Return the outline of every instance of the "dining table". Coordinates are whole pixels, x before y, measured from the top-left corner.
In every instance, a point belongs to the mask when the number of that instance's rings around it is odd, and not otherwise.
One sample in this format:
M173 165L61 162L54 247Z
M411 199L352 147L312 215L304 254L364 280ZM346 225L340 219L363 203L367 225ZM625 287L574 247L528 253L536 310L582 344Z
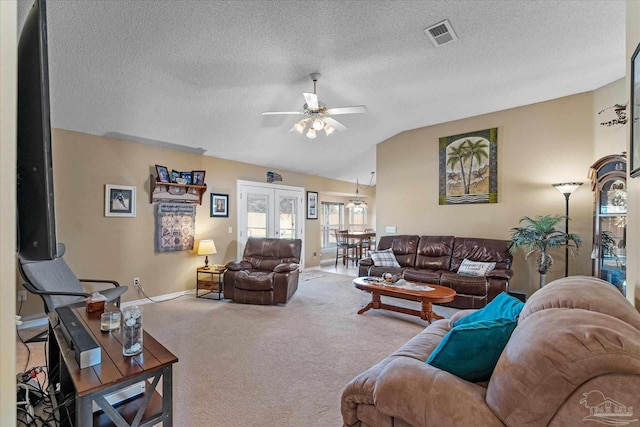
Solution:
M376 231L349 231L347 235L348 242L355 242L358 246L358 259L362 259L363 249L362 242L366 240L370 240L376 237Z

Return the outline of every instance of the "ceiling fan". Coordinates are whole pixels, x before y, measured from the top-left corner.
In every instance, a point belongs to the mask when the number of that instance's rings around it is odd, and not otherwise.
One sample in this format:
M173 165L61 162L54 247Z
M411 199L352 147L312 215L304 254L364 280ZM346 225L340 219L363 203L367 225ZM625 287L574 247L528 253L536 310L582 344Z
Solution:
M312 73L310 76L314 85L313 93L303 93L306 102L303 107L303 111L269 111L261 113L264 115L304 115L306 117L295 124L289 131L296 131L301 134L307 129L306 136L311 139L316 138L316 132L323 130L327 136L333 133L336 129L341 131L347 129L347 127L330 116L345 114L356 114L368 112L366 106L362 105L343 107L328 108L319 102L316 92L316 86L317 82L320 77L320 73Z

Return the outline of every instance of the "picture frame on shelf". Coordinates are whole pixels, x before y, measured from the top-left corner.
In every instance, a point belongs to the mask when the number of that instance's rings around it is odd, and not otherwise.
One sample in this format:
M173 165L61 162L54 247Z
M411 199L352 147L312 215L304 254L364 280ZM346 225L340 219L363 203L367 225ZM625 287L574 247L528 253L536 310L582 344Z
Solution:
M221 194L211 193L210 200L210 217L229 217L229 194Z
M640 100L640 43L636 48L631 59L631 80L630 109L630 133L631 137L630 150L630 176L633 178L640 176L640 121L637 120L640 118L640 110L639 106Z
M105 184L105 217L136 217L136 187L132 186L109 184Z
M192 184L194 185L198 185L202 186L205 185L205 179L206 171L202 170L195 170L191 172L192 174Z
M158 177L159 182L169 183L170 181L170 177L169 172L167 167L165 166L158 165L156 164L155 166Z
M187 185L193 184L192 183L192 172L180 172L180 174L181 178L185 180L184 184Z
M318 192L307 191L307 214L306 218L312 220L318 220Z
M177 179L181 177L180 174L180 172L175 170L172 170L171 175L171 181L172 183L176 183L178 182Z

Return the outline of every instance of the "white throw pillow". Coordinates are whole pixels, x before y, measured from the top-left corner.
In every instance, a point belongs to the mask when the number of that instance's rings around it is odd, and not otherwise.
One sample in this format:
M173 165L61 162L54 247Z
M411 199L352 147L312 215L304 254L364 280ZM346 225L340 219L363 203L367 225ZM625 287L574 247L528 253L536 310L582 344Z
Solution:
M458 274L470 276L485 276L489 272L495 268L496 262L480 262L464 259L461 264L458 270Z
M394 267L399 268L400 266L396 259L392 249L385 249L387 250L375 251L370 251L370 256L374 262L375 266L388 267Z

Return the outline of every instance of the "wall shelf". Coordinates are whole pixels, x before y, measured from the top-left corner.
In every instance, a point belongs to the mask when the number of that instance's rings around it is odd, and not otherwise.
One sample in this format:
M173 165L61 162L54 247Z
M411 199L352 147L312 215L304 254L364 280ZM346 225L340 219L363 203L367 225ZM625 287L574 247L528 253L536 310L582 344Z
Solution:
M202 185L189 185L173 183L160 182L151 174L150 183L150 203L157 203L163 201L189 203L196 204L194 203L202 204L202 198L207 189L206 184Z

